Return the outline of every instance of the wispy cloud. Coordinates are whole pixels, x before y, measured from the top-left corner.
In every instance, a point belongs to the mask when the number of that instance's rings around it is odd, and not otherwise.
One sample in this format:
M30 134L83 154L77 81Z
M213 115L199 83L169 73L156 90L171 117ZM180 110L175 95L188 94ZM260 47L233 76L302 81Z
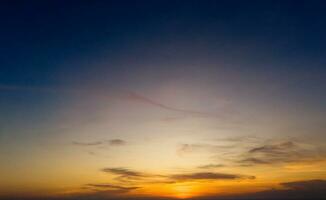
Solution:
M83 148L83 150L87 150L87 154L93 156L102 156L104 155L99 152L106 149L115 148L126 145L128 143L124 140L120 139L113 139L109 140L102 140L87 142L83 142L75 141L71 142L71 144L78 147Z
M259 164L271 164L271 162L261 159L257 158L255 158L249 157L251 158L246 158L239 161L239 163L240 163L244 164L241 166L249 166Z
M326 157L319 148L313 145L301 142L295 140L279 139L278 140L258 138L247 138L244 137L240 138L233 138L229 140L211 140L209 144L205 143L182 144L177 147L177 155L186 155L196 153L205 155L210 158L214 162L216 161L223 162L219 164L233 166L231 165L242 166L265 165L270 165L294 162L307 161L316 161L325 160ZM220 165L217 166L213 165L200 166L199 168L209 169L210 168L220 167Z
M141 95L131 91L125 95L125 98L128 100L135 101L147 104L163 109L171 111L184 113L189 114L205 116L210 115L212 114L204 112L194 110L177 108L172 106L167 105L157 101L155 101L147 97Z
M125 193L130 191L133 190L140 188L141 187L129 187L117 185L109 184L86 184L85 187L86 189L90 189L103 192L103 191L108 192L121 193Z
M226 166L222 164L206 164L208 165L202 165L197 167L200 169L212 169L224 167Z
M126 144L126 141L119 139L111 139L113 140L109 140L109 144L113 146L121 146Z
M81 142L73 141L72 143L73 145L82 146L101 146L105 145L110 146L121 146L126 144L128 143L124 140L120 139L113 139L109 140L104 140L89 142Z
M73 141L72 143L73 145L84 146L96 146L101 145L104 143L102 141L88 142L79 142Z
M262 153L277 154L282 152L285 151L296 148L297 147L294 142L289 141L285 141L287 142L284 142L276 144L269 144L257 147L249 150L250 153Z
M182 144L178 146L177 153L180 155L182 155L190 153L207 152L211 152L213 153L222 149L227 149L235 147L232 145L227 145L215 144L217 145L211 144L200 143L196 143L194 144Z
M238 162L248 166L253 165L268 164L272 164L292 162L303 161L308 160L312 161L316 160L323 159L323 156L319 154L318 150L313 146L301 143L290 141L281 142L266 144L255 147L248 150L249 151L241 156L245 158L239 160Z
M239 179L253 179L256 177L252 176L247 176L235 174L218 173L208 172L197 172L199 173L194 173L180 174L172 175L169 177L175 180L181 181L198 180L214 180Z
M119 176L117 177L119 178L114 180L123 181L121 182L126 183L123 178L125 178L138 181L138 183L145 182L154 182L170 184L171 183L188 181L197 180L220 180L227 179L231 180L236 179L253 179L256 177L252 176L233 174L223 173L209 172L211 171L205 172L184 173L174 174L151 174L143 172L135 171L129 169L123 168L105 168L101 171L112 174Z
M124 177L135 178L148 176L144 174L144 173L131 170L124 168L105 168L101 170L104 172L109 173L116 175L118 175Z
M231 137L215 139L209 139L209 142L203 143L185 143L177 146L177 153L181 155L191 153L209 153L214 154L218 152L218 153L225 152L225 153L229 152L233 152L236 150L241 150L242 152L247 151L248 146L250 147L257 144L262 142L263 141L259 138L254 136L239 136L235 137Z
M152 99L137 93L133 91L124 91L126 90L120 92L121 95L114 96L116 95L110 96L110 98L118 98L116 99L138 102L156 107L162 109L178 113L180 113L195 117L206 117L221 118L225 118L227 114L231 114L224 109L222 114L213 113L190 109L186 109L180 108L165 104L161 102ZM100 91L95 92L87 88L74 88L52 87L47 87L29 86L7 85L0 85L0 91L11 91L34 92L38 92L61 93L72 93L85 94L89 94L102 97L106 97L107 100L108 95L103 95L103 92L98 92Z

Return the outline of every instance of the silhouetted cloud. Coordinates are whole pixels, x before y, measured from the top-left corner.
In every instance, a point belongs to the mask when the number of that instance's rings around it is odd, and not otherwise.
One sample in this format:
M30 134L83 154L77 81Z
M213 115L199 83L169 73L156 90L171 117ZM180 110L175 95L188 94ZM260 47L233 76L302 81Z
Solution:
M238 199L258 199L265 200L263 199L274 200L284 199L291 200L296 200L300 199L311 200L320 200L325 199L326 195L326 180L306 180L302 181L299 181L283 183L279 183L286 188L280 189L271 189L260 192L253 193L247 194L243 194L235 196L229 196L221 199L237 200Z
M28 197L24 196L20 196L0 197L0 200L178 200L178 198L169 197L149 196L130 196L124 195L118 192L110 191L105 191L99 192L101 191L95 192L97 191L89 193L83 194L64 195L62 196L55 196L51 197L47 196L43 196L41 195L37 197L38 196Z
M253 179L256 177L252 176L246 176L235 174L218 173L208 172L200 172L196 173L180 174L171 175L170 178L176 180L180 181L197 180L213 180L236 179Z
M186 173L172 174L166 174L162 175L158 174L150 174L143 172L135 171L124 168L105 168L100 171L112 174L118 177L114 180L124 184L128 184L133 183L131 184L148 183L160 183L169 184L179 182L189 181L196 180L223 180L246 179L255 179L255 177L246 175L236 174L223 173L209 172L211 171L205 172Z
M115 176L114 180L125 185L131 184L133 185L142 183L145 184L155 184L159 183L164 184L168 184L175 183L175 180L170 180L167 176L158 174L147 173L147 172L136 171L121 167L117 168L105 168L100 170L103 172L108 173Z
M289 182L279 184L285 188L275 189L270 189L259 192L248 193L244 193L235 195L229 194L230 195L215 194L208 196L200 196L188 198L194 200L262 200L324 200L326 196L326 180L305 180L301 181ZM129 187L116 185L106 184L88 184L84 186L84 187L94 191L95 192L87 193L66 195L54 197L20 197L16 196L6 197L0 197L1 200L68 200L104 200L108 199L115 200L174 200L177 198L165 197L157 197L153 196L149 197L127 196L123 196L123 194L133 190L140 188L136 186Z
M140 172L134 171L124 168L105 168L101 170L104 172L109 173L122 176L125 177L141 177L146 176L146 175Z
M103 191L103 190L111 192L112 191L118 193L123 193L140 188L141 187L134 187L136 186L131 187L127 187L118 185L106 184L86 184L85 187L87 188L94 189L98 191Z
M299 181L289 182L282 183L280 184L288 188L296 190L325 190L325 194L326 192L326 180L307 180L303 181Z

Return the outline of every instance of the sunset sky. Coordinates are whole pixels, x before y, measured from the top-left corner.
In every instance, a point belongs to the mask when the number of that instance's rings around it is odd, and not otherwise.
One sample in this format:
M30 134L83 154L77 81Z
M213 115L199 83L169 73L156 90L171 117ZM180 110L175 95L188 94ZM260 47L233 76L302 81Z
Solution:
M147 1L23 1L0 1L0 199L28 198L81 199L100 199L175 198L179 199L196 198L276 198L285 197L322 199L326 196L326 3L322 1L187 1L183 0Z

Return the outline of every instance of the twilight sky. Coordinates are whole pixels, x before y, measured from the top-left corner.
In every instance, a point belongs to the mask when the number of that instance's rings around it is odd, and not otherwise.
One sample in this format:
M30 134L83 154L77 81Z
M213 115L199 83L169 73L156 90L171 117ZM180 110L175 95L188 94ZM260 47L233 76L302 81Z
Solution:
M291 196L321 198L326 187L326 6L324 1L94 1L14 1L0 1L0 198L28 197L37 198L99 199L152 197L161 198L198 198L245 197L259 198Z

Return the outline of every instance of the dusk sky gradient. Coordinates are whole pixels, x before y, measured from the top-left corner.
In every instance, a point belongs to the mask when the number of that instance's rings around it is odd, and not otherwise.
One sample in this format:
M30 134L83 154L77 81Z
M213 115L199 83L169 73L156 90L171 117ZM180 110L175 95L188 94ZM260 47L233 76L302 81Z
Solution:
M197 1L190 0L164 1L24 1L0 1L0 199L44 198L55 199L114 199L165 198L236 199L240 198L277 199L286 198L293 199L326 198L326 180L326 3L322 1Z

